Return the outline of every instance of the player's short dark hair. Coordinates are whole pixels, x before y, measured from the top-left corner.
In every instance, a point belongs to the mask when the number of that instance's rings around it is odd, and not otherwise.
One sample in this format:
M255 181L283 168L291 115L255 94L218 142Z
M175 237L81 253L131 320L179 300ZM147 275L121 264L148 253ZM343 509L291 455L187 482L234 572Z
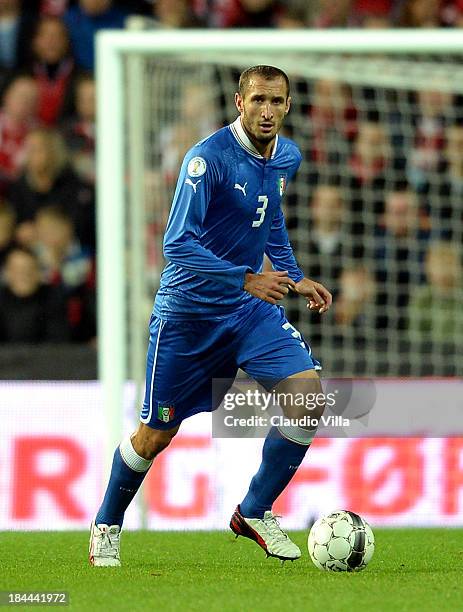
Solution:
M282 78L285 82L287 91L286 96L287 98L290 93L290 84L289 79L286 73L277 67L266 65L258 65L249 68L241 73L239 80L239 93L243 98L251 80L254 77L261 77L267 80L272 80L276 78Z

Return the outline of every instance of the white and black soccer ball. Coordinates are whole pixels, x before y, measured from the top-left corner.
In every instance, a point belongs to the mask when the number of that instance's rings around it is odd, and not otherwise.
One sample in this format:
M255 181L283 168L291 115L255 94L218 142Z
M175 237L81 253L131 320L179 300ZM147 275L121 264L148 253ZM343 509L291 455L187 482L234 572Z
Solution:
M317 520L311 528L308 538L308 551L313 562L319 569L338 572L345 571L349 572L363 570L371 560L374 552L374 535L368 523L357 514L349 511L336 511Z

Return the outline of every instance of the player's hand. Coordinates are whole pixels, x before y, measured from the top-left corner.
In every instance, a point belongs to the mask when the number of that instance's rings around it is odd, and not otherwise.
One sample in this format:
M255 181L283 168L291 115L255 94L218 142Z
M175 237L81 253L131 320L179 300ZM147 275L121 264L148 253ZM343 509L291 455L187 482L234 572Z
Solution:
M262 272L258 274L248 273L245 276L245 281L243 289L252 295L271 304L275 304L289 293L289 288L296 290L296 284L288 275L287 271L273 271Z
M308 278L302 278L295 286L295 291L307 299L307 309L317 311L321 314L327 311L330 307L332 303L332 295L323 285Z

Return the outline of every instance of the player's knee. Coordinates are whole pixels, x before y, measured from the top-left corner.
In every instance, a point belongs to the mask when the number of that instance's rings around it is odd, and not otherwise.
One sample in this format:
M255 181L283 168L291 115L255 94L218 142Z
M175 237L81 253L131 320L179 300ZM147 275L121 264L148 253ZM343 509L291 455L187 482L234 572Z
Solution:
M325 397L319 379L317 383L313 389L307 393L306 398L306 407L312 419L319 421L325 411L326 405Z
M168 446L180 427L178 426L169 430L155 430L142 423L141 422L135 434L132 438L132 444L135 450L138 454L146 459L152 459Z
M280 383L277 388L277 391L284 400L282 407L285 416L295 419L302 419L302 422L309 417L311 422L318 421L324 413L325 407L325 398L319 377L315 370L309 370L297 374L288 378Z
M310 411L309 409L310 414L313 419L320 420L324 412L326 407L326 403L323 395L320 391L320 393L318 400L313 402L310 406Z

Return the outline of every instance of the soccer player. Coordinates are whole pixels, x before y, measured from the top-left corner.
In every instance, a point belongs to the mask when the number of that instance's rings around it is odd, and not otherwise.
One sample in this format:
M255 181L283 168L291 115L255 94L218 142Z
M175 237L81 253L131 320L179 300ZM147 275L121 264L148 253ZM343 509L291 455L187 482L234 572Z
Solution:
M284 191L300 165L302 155L295 143L278 135L291 103L288 76L279 69L269 66L254 66L241 74L235 100L240 115L232 124L219 130L193 147L186 155L181 168L164 239L164 253L168 263L162 275L150 322L150 338L147 358L146 391L138 430L122 442L115 452L109 483L101 506L91 526L89 560L95 566L120 566L120 534L125 511L139 488L157 454L167 447L185 418L197 413L216 409L223 398L212 397L212 379L234 379L239 367L253 378L280 393L321 393L321 387L316 370L320 367L300 333L291 326L278 303L291 289L307 300L307 307L323 313L331 306L332 297L328 290L304 275L297 265L288 238L281 206ZM286 487L303 459L316 432L316 427L293 425L272 428L264 442L261 466L251 481L248 492L231 517L230 527L235 533L253 539L271 556L286 560L300 558L301 552L282 529L271 509L274 501ZM300 418L303 409L289 402L283 409L285 416ZM274 270L262 272L264 253L270 259ZM309 415L317 420L324 410L322 405Z

